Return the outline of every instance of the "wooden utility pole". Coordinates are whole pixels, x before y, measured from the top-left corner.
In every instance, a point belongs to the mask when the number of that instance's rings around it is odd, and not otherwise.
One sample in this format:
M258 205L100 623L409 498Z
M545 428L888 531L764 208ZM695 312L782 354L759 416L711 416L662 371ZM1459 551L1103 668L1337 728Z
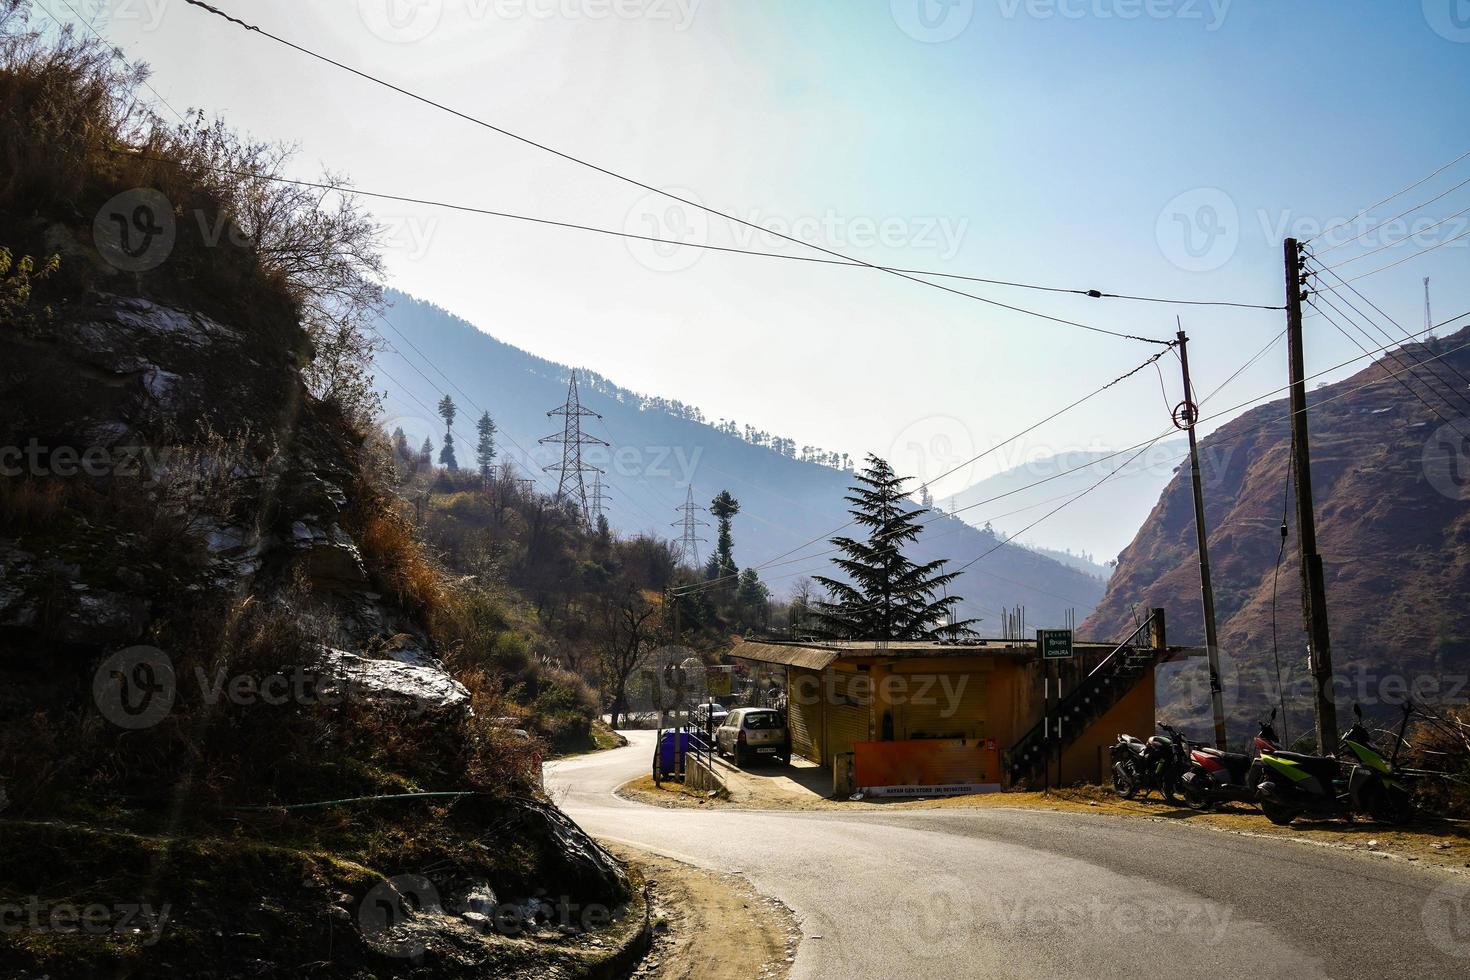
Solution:
M1211 700L1216 746L1228 752L1228 737L1223 701L1216 615L1208 548L1208 539L1196 429L1199 412L1193 397L1187 350L1187 336L1181 327L1177 334L1177 347L1183 375L1184 401L1176 411L1175 425L1186 429L1188 435L1202 601L1206 640Z
M1314 684L1317 751L1324 754L1335 753L1338 735L1329 632L1322 560L1317 548L1309 443L1302 320L1302 302L1305 279L1301 266L1302 249L1297 239L1287 239L1284 244L1289 363L1291 391L1293 464L1303 599L1304 624L1309 641L1309 664Z

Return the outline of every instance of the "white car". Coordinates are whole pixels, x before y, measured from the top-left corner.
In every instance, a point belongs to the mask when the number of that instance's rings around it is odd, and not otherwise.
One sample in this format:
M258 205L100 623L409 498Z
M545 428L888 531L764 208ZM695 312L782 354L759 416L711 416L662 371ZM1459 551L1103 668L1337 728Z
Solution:
M715 733L716 748L721 754L733 757L737 765L743 766L756 759L769 759L790 763L790 740L783 713L770 708L737 708L730 712Z
M703 731L712 731L720 726L730 713L726 707L715 702L709 702L696 705L693 709L691 717L693 725Z

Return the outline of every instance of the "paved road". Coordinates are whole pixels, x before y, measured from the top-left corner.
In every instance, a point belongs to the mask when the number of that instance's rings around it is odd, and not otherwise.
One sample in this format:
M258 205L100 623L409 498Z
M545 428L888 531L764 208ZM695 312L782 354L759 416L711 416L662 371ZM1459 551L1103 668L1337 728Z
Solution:
M1470 975L1470 882L1434 869L1304 845L1234 836L1180 824L1023 810L798 812L661 809L630 803L611 795L616 786L645 772L652 753L652 732L628 732L629 747L548 765L547 786L569 814L592 833L726 873L741 870L760 891L786 901L801 917L804 934L793 975L800 978L1149 977L1190 978L1463 978ZM1443 896L1458 901L1448 918Z

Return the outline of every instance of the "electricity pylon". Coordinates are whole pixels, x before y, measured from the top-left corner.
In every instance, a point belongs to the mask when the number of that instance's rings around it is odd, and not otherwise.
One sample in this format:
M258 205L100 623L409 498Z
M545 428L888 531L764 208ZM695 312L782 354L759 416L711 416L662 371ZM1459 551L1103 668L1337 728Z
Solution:
M708 510L694 503L692 483L688 488L685 504L674 509L684 514L680 521L673 522L670 526L681 527L681 539L676 547L675 556L676 562L697 569L699 565L698 544L707 540L697 536L697 528L710 526L708 522L695 517L695 512Z
M584 417L603 418L599 414L580 405L575 369L571 375L566 403L562 406L547 412L548 417L564 416L564 432L539 439L540 444L561 444L563 453L561 463L545 466L544 471L559 473L559 482L555 500L559 503L570 499L584 524L591 527L594 523L589 504L584 474L588 472L601 473L600 469L582 462L582 447L588 445L609 445L604 441L582 432L581 421Z
M1434 340L1434 323L1432 313L1430 294L1430 277L1425 277L1423 281L1425 294L1425 338L1428 340Z
M604 495L609 491L601 484L601 472L595 472L590 503L590 517L591 523L595 527L604 513Z

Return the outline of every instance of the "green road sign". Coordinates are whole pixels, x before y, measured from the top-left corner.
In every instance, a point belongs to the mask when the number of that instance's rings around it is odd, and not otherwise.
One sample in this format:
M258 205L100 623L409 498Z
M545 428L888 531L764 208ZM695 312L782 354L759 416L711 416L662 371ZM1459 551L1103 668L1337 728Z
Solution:
M1043 660L1053 660L1070 659L1074 656L1073 645L1073 632L1069 630L1037 630L1037 637L1038 647Z

